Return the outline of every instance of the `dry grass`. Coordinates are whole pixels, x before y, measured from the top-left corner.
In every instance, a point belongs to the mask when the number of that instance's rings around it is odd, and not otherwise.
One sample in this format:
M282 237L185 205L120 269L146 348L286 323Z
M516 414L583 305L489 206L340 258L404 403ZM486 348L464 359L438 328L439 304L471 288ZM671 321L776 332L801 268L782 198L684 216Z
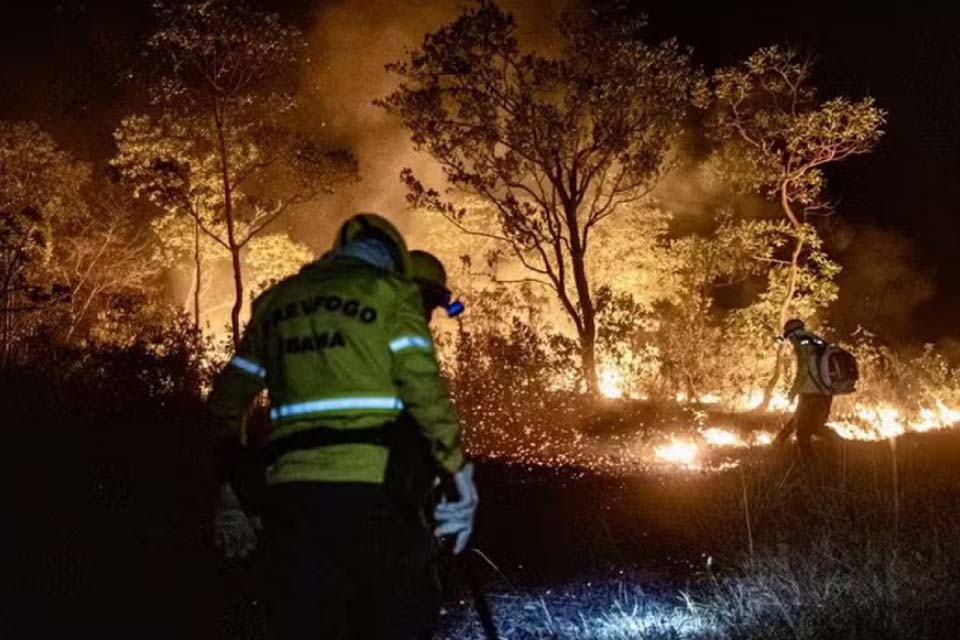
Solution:
M896 448L882 444L849 446L815 470L786 472L783 465L758 466L747 477L758 547L755 555L741 554L729 571L709 577L708 584L695 598L697 611L736 638L953 638L960 613L960 495L956 492L960 471L956 464L957 434L941 434L901 441Z
M960 448L960 434L944 433L901 440L895 451L884 443L851 445L817 470L801 471L780 460L750 463L742 477L738 470L703 479L696 490L652 506L676 527L698 527L714 549L726 549L681 589L641 587L652 582L639 578L576 584L548 591L502 594L494 600L504 638L550 638L578 640L633 640L643 638L695 638L792 639L839 638L881 640L957 638L960 621ZM448 616L444 638L482 638L467 614ZM754 552L751 556L744 510L745 498L748 503Z

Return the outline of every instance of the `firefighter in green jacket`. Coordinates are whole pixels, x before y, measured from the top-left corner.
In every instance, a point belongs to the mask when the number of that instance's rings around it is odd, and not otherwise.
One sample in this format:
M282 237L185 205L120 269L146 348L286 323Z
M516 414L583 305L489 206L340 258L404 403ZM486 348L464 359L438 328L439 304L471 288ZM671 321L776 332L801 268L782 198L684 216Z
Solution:
M269 392L271 427L266 450L267 493L264 558L268 565L267 604L271 625L279 638L429 638L437 609L434 546L421 519L411 518L384 486L391 455L390 439L396 422L404 411L414 420L437 467L454 476L460 496L437 509L438 534L455 536L457 549L462 551L471 532L476 501L471 465L464 465L458 421L439 371L420 291L411 280L411 259L401 235L388 221L374 214L358 214L342 225L332 252L267 291L254 302L251 320L234 357L217 378L208 402L211 414L226 432L240 433L251 402L265 387ZM253 529L242 520L227 545L253 546ZM238 504L231 510L232 491L225 482L222 508L240 521Z
M792 342L797 359L795 378L788 395L791 402L798 398L796 410L788 428L777 440L783 440L790 430L795 430L798 450L803 461L808 462L813 459L812 437L816 436L820 438L834 440L836 435L826 426L829 419L832 406L833 396L820 384L819 369L819 354L825 343L820 337L806 330L805 324L800 319L791 319L784 326L783 338Z

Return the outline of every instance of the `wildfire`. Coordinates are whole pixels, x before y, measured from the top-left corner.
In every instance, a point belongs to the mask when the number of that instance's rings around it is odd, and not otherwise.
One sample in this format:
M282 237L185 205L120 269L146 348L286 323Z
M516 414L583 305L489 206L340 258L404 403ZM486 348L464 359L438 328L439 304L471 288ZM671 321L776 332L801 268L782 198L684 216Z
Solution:
M689 469L698 469L701 465L701 458L706 451L713 448L717 449L744 448L755 446L767 446L773 443L774 435L766 432L757 432L748 439L733 430L716 427L710 427L699 430L700 440L696 441L677 437L672 437L668 443L659 446L654 449L654 457L658 463L677 466Z
M733 408L739 411L755 411L762 408L764 404L764 391L757 389L739 399L734 403ZM786 395L781 392L775 392L771 397L769 405L769 410L773 412L786 412L793 408L794 402L791 402Z
M941 401L937 401L935 407L922 409L913 417L901 409L888 405L869 406L857 405L845 418L828 423L829 427L843 439L872 442L897 438L908 433L922 433L953 428L960 426L960 410L948 406ZM773 444L776 434L760 430L747 436L738 430L717 426L698 428L698 438L694 440L673 436L669 442L654 449L654 458L657 463L690 469L701 469L705 455L712 449L736 449L752 447L765 447ZM762 392L755 392L749 399L762 398ZM786 406L786 397L781 404L775 401L771 406ZM725 466L708 465L711 469Z
M776 434L760 431L751 434L748 439L736 431L719 427L711 427L699 430L699 432L704 442L708 447L721 448L744 448L758 446L767 446L773 443Z
M623 384L623 377L619 371L614 367L604 366L599 373L599 387L601 395L607 398L614 399L618 399L624 397Z
M935 408L924 408L919 411L914 419L910 419L898 408L885 405L876 407L858 406L853 413L854 418L836 421L827 423L838 435L845 439L871 441L895 438L908 433L922 433L952 428L960 424L960 410L949 407L938 399Z
M707 445L715 447L745 447L750 445L745 440L736 433L732 431L716 427L702 429L700 433Z
M767 446L772 444L775 440L775 436L769 433L763 432L759 432L754 435L754 439L753 444L759 446Z
M669 443L656 447L655 452L656 459L661 462L691 468L695 467L698 458L699 450L698 446L692 441L673 438Z
M899 410L891 407L880 407L876 408L863 408L858 411L858 415L865 423L873 425L876 433L883 438L887 439L897 437L906 433L907 429Z
M620 434L607 438L582 437L575 422L546 437L527 428L517 440L509 430L499 429L497 437L487 444L489 454L537 466L571 466L629 474L653 467L662 471L718 471L740 465L750 449L761 451L773 444L793 405L784 394L776 393L765 403L764 392L758 389L735 398L712 391L700 393L693 399L681 394L675 399L690 406L686 424L651 443L644 435L652 425L635 434ZM938 401L912 410L890 403L870 403L855 395L852 402L839 402L835 420L827 425L844 440L875 442L897 438L905 434L960 428L960 408ZM605 398L616 399L628 397L628 377L615 367L605 366L599 370L600 391ZM765 417L756 413L766 405L769 412L782 415ZM754 413L741 419L725 416ZM755 427L758 422L767 426L763 430Z
M701 394L693 400L685 393L681 392L676 394L675 398L678 403L685 404L690 403L706 405L713 405L720 404L722 399L718 394L712 393Z
M922 409L919 414L920 420L911 425L913 430L919 432L924 432L949 428L960 423L960 411L946 406L943 402L938 400L936 409Z

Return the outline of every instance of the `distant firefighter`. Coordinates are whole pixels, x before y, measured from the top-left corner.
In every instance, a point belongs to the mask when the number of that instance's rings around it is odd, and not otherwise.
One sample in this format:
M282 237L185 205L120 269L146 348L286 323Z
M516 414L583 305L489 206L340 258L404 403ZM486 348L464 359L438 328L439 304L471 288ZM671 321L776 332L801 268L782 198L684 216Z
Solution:
M794 430L797 440L797 447L802 460L809 462L813 457L812 440L814 436L833 439L837 436L826 426L829 419L834 395L851 393L855 390L859 375L856 360L850 353L829 343L807 330L804 322L798 319L791 319L785 324L782 338L792 343L797 358L795 379L789 393L790 402L799 397L796 410L790 421L778 436L777 443L782 444Z

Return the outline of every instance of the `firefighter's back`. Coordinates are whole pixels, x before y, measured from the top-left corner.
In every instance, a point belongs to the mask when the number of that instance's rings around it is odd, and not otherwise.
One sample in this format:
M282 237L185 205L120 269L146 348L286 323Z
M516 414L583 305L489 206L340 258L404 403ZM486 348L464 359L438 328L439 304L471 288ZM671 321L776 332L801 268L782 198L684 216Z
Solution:
M399 292L411 283L353 258L332 258L307 265L300 273L279 283L257 300L255 321L264 342L272 427L268 442L273 446L295 440L298 435L325 430L341 431L346 442L352 433L363 434L389 423L399 415L402 405L391 373L390 326ZM287 450L270 463L267 480L270 484L305 481L382 483L388 450L374 442L347 442L325 446L279 447Z

